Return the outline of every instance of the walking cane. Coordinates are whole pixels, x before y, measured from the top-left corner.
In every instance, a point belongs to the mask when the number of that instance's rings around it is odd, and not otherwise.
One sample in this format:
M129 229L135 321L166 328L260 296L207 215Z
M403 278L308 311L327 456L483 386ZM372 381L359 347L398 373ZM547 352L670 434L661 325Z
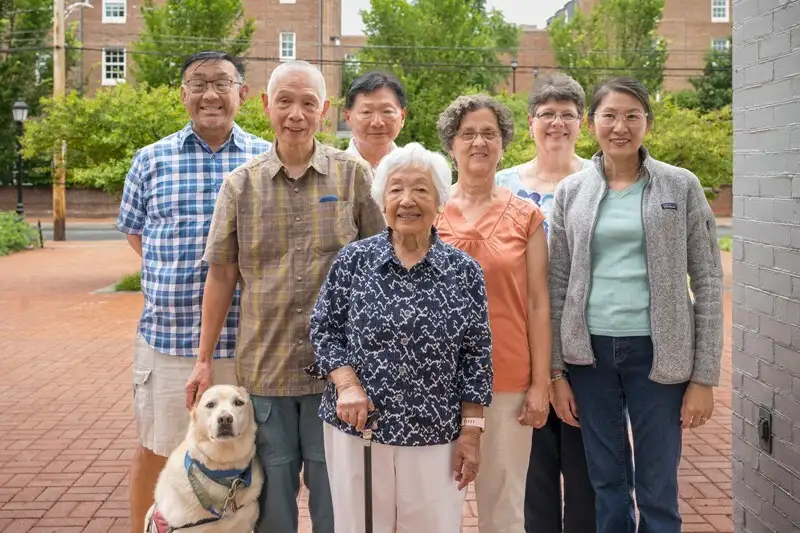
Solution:
M365 533L373 533L373 516L372 493L372 452L371 448L372 438L372 431L376 429L379 413L377 409L368 413L367 422L364 430L361 435L364 441L364 470L365 482L364 486L365 498Z

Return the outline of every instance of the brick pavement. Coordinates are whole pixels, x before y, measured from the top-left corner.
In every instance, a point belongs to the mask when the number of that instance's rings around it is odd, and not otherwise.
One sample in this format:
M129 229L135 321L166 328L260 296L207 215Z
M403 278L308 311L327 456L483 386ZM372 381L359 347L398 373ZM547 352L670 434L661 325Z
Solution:
M127 471L135 443L131 406L130 361L134 327L142 305L140 294L90 294L138 268L138 258L121 242L75 243L52 243L43 249L0 258L0 410L4 416L0 420L0 533L90 532L127 533ZM686 432L680 475L681 505L685 532L732 532L730 453L731 449L730 332L730 297L726 297L726 344L721 388L717 391L716 414L702 429ZM477 515L473 492L464 507L464 533L477 533ZM301 495L301 533L311 533L305 495Z

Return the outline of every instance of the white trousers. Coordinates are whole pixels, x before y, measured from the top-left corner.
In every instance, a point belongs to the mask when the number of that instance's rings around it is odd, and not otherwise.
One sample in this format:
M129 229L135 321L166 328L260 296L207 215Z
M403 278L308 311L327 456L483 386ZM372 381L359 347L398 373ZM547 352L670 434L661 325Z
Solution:
M481 462L475 485L480 533L524 533L524 510L525 490L532 438L532 427L520 425L517 419L524 400L524 393L500 393L494 392L491 407L484 409L485 423L485 431L481 439Z
M462 512L467 490L459 491L452 472L452 460L455 444L417 447L389 446L372 442L372 492L374 533L461 533ZM335 533L365 533L364 479L364 447L363 440L340 431L323 422L325 451L334 513Z

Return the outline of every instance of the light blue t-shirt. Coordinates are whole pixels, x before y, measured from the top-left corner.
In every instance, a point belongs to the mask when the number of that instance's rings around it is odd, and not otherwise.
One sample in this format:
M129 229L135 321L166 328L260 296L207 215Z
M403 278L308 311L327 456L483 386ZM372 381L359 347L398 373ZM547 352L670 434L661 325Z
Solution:
M545 234L549 236L549 221L554 192L540 192L526 187L522 181L520 173L523 165L518 165L499 171L496 175L496 184L508 188L516 195L521 198L526 199L536 204L540 209L545 218L543 225L545 230ZM582 164L582 170L592 165L592 161L579 158Z
M646 260L645 240L642 217L643 192L647 180L646 175L622 191L608 190L600 204L591 243L591 283L586 313L587 323L590 334L615 337L638 336L647 336L651 335L650 318L650 293Z

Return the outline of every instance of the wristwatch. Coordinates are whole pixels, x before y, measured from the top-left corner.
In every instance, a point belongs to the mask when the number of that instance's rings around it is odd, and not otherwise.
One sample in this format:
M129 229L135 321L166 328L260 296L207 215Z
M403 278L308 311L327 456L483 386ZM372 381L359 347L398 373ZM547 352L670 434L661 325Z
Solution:
M485 418L481 417L464 417L461 421L461 427L477 427L481 429L481 433L485 431Z

